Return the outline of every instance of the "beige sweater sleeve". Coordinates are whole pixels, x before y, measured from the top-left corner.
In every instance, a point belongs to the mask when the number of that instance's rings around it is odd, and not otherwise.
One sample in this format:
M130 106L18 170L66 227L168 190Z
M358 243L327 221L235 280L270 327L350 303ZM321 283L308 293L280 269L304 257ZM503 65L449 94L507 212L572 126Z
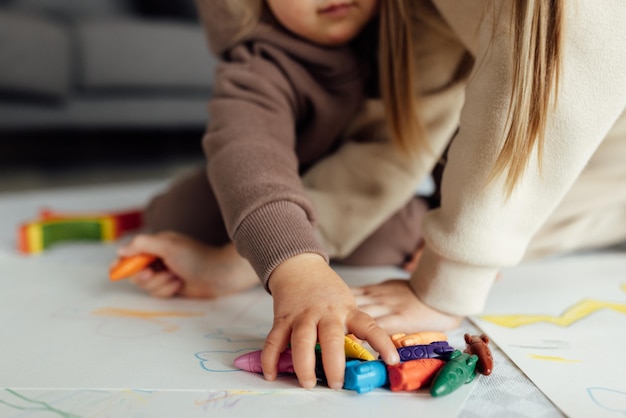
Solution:
M509 200L504 199L502 182L497 181L486 187L486 179L502 145L502 133L506 118L511 90L511 39L508 26L511 0L498 2L469 0L434 0L441 13L476 56L476 65L466 91L466 100L461 114L460 129L450 148L442 185L442 203L440 208L428 214L423 225L427 246L417 270L411 278L412 287L420 299L429 305L444 312L461 315L475 314L481 311L496 274L500 268L517 264L522 258L530 239L558 204L581 172L589 159L626 105L626 21L626 4L623 0L567 1L565 5L565 27L563 51L563 69L556 107L548 121L542 171L533 155L522 179ZM487 6L495 4L498 9L491 13Z
M397 150L390 141L384 118L382 103L378 100L369 101L361 115L363 123L353 135L369 137L367 142L353 141L346 143L335 153L318 163L304 175L303 180L307 195L314 205L318 215L317 233L318 237L331 258L341 258L349 255L365 239L414 196L419 185L429 174L455 132L462 103L464 87L463 83L458 83L446 90L424 97L422 103L426 132L430 139L432 150L431 154L406 155Z

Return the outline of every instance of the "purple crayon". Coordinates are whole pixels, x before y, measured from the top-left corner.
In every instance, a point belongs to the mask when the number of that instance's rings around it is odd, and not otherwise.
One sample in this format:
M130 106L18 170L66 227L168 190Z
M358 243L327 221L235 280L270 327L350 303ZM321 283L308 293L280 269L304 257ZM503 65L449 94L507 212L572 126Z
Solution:
M262 349L241 355L234 360L234 365L241 370L258 373L263 373L261 362L261 357ZM284 373L295 374L292 361L291 349L288 348L280 354L277 366L277 373Z
M434 358L449 357L454 352L454 348L449 345L447 341L439 341L424 345L416 345L397 348L401 361L406 361L419 359Z

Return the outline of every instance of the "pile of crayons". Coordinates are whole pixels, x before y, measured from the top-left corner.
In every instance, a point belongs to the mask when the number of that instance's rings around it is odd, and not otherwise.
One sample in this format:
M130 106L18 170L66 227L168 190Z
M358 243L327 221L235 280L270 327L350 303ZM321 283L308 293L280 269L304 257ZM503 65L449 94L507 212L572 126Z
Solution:
M465 333L464 338L467 345L462 352L449 345L445 334L438 332L421 332L410 334L397 334L390 336L400 356L400 364L387 365L347 335L344 341L346 364L343 389L353 390L360 394L369 392L376 388L386 387L393 391L412 391L429 387L430 394L435 397L443 396L453 392L465 384L473 381L477 372L487 376L492 372L493 360L489 346L489 339L486 335L474 336ZM139 254L134 256L123 258L110 268L110 279L114 281L129 277L147 267L158 268L159 259L155 256L147 254ZM261 358L261 349L241 355L234 360L235 367L249 372L262 373ZM279 374L294 374L291 349L288 348L280 354L277 369ZM316 375L319 381L327 383L322 363L321 349L318 343L315 349L316 359Z
M392 391L412 391L429 387L431 395L437 397L447 395L475 378L476 373L488 375L492 372L493 360L488 344L489 340L486 335L476 336L464 335L467 346L462 352L449 345L445 334L437 332L421 332L410 334L398 334L390 336L400 355L400 363L393 365L387 365L382 360L378 360L368 351L348 336L345 337L346 366L344 381L344 389L353 390L359 393L367 393L376 388L388 388ZM261 361L261 351L254 351L235 358L234 365L239 369L262 374ZM280 374L294 374L290 348L280 354L277 368ZM318 344L316 348L316 375L322 383L326 382L321 360L321 351Z

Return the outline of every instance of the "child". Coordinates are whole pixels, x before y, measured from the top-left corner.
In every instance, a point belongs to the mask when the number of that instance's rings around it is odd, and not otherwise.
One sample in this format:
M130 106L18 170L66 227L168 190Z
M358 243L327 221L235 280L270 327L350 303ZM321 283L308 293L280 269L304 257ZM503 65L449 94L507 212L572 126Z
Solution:
M454 328L462 316L479 313L498 270L528 257L618 242L626 237L626 166L625 124L619 118L626 103L626 85L623 20L626 8L620 0L589 4L523 0L459 2L452 0L384 0L377 15L374 0L343 3L271 0L251 11L250 29L231 24L215 1L198 1L213 46L226 34L239 40L218 49L225 61L218 73L223 81L210 105L211 124L204 140L209 182L203 195L219 202L227 233L212 212L203 212L222 242L204 240L211 248L179 235L141 236L121 252L122 256L144 251L162 256L172 273L187 282L199 283L207 270L217 277L229 267L248 271L248 278L223 291L236 291L250 285L252 270L236 254L244 256L273 296L275 321L264 348L262 361L266 379L274 379L278 355L290 341L295 350L294 365L302 387L315 385L313 346L318 338L324 350L324 365L331 387L340 387L343 376L343 360L340 336L349 331L370 342L388 363L397 361L386 335L372 317L389 332ZM459 128L450 146L441 187L441 206L426 214L422 226L426 246L410 281L394 280L356 290L357 301L327 265L321 239L333 234L314 233L312 196L303 192L297 170L304 172L303 184L328 192L316 209L334 206L332 182L323 176L366 148L349 142L330 155L336 137L361 113L375 113L359 94L366 91L377 97L373 75L380 73L380 91L391 134L406 160L388 151L379 153L412 175L411 186L424 177L442 155L455 128ZM375 212L367 234L374 233L401 205L394 204ZM380 184L393 184L398 170L353 177L348 169L345 178L369 184L380 174L390 174ZM381 197L407 201L407 193L402 190ZM156 200L151 215L172 213ZM379 62L371 57L379 25ZM336 213L319 221L350 219L352 214ZM376 151L369 154L368 168L377 167ZM168 276L162 286L186 286ZM237 246L214 247L227 243L230 236ZM362 236L354 240L358 245L368 241ZM417 112L413 92L420 97Z
M350 246L367 245L367 235L346 245L346 240L333 240L334 228L314 230L315 210L310 201L337 194L337 186L351 192L343 201L351 212L350 206L371 202L389 212L365 225L352 222L351 230L371 235L387 229L384 220L399 210L392 218L421 217L427 206L412 197L417 184L414 165L408 157L383 142L356 143L360 132L373 131L382 106L365 103L365 83L376 75L369 69L372 56L368 42L375 39L376 0L356 1L347 14L327 6L322 21L330 22L328 29L315 27L303 40L280 26L267 8L259 25L232 44L233 36L242 26L231 32L229 2L206 2L199 5L214 50L224 59L217 73L215 96L209 105L211 123L204 141L208 162L208 180L197 173L175 185L168 193L154 200L147 212L148 223L156 230L174 230L185 233L138 237L121 255L144 251L161 256L169 271L151 275L143 287L159 295L212 296L241 290L261 278L274 297L276 322L268 337L263 359L266 378L274 379L277 356L290 342L295 353L294 366L303 387L315 386L313 345L319 340L325 354L323 360L330 387L342 388L344 367L343 336L349 331L366 340L390 363L398 362L397 353L386 333L368 316L358 310L350 290L328 265L326 249L319 242L324 238L338 258L356 260ZM403 182L371 182L364 190L358 182L354 193L343 184L342 171L379 181L387 174L406 177ZM294 17L307 17L318 10L310 2L267 2L274 12L304 5L311 10L296 11ZM346 166L344 162L369 153L378 156L376 167ZM310 168L330 154L336 155L338 163ZM405 256L415 251L417 241L413 233L403 251ZM347 145L334 153L343 137L355 141L346 153ZM308 197L303 191L300 173L307 172ZM237 256L239 252L251 261L254 271ZM323 178L330 173L341 173L330 182ZM419 232L419 221L405 223ZM402 235L395 233L397 242L403 241ZM237 248L227 243L232 238ZM366 52L357 56L357 49Z

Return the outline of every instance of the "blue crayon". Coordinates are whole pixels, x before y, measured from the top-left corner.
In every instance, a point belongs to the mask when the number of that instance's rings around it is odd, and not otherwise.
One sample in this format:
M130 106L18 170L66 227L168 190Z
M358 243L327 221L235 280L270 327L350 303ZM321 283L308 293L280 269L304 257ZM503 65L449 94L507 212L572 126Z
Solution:
M382 360L363 361L357 360L351 360L346 363L346 367L344 379L344 389L353 390L360 394L369 392L375 388L384 386L389 384L387 367Z

